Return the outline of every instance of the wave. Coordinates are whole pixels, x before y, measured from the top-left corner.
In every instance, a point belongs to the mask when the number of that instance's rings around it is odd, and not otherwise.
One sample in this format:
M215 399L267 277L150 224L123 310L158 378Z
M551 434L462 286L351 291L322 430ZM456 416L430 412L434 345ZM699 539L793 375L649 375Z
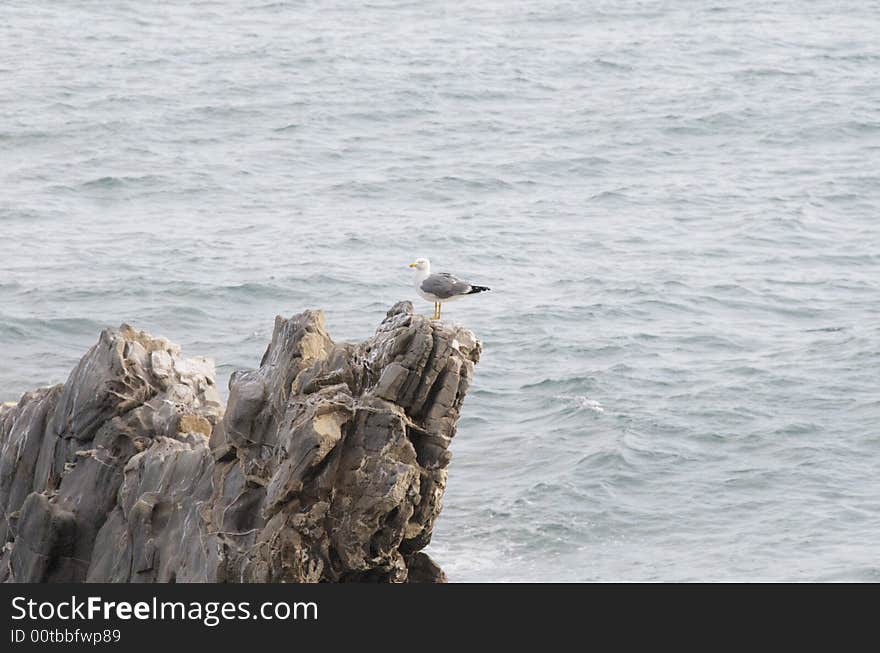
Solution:
M128 186L138 186L142 185L151 186L156 186L166 184L171 181L169 178L158 175L143 175L139 176L124 176L120 177L112 176L105 176L80 183L78 188L89 189L115 189Z

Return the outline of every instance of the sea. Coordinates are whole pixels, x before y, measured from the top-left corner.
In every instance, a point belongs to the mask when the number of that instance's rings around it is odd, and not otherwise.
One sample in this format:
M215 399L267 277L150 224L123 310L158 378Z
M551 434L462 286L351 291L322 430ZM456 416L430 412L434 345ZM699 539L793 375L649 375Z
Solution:
M880 581L880 8L878 1L633 0L583 1L196 1L184 3L1 0L0 5L0 400L15 401L26 390L62 381L103 329L127 323L180 344L186 356L212 356L223 389L234 370L257 367L277 316L320 307L334 340L369 338L391 304L408 298L425 315L434 308L415 294L408 264L417 258L493 290L446 305L442 317L473 329L484 345L455 439L443 509L428 551L454 581Z

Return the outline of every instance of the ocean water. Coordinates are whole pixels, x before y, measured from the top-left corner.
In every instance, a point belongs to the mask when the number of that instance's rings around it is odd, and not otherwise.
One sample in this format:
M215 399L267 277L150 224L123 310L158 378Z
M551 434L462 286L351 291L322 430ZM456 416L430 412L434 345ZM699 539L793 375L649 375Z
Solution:
M880 2L633 1L327 2L30 2L0 2L0 400L14 400L26 389L61 382L103 328L126 322L182 344L185 354L214 356L221 385L233 370L257 366L277 315L322 307L335 339L367 338L393 302L411 298L427 314L433 308L414 295L407 266L417 255L494 290L446 306L444 316L475 329L485 348L456 436L444 509L429 551L455 581L880 580Z

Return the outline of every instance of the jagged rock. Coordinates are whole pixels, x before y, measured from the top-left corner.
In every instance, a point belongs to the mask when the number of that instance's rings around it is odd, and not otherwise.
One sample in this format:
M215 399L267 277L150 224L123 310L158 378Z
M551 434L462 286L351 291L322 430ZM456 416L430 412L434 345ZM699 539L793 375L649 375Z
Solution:
M327 581L444 582L445 574L421 550L429 543L445 486L450 444L481 345L469 330L414 315L409 301L393 306L373 337L360 344L335 344L326 332L322 313L311 310L289 319L277 318L272 339L258 369L233 374L225 415L214 387L212 366L204 360L184 361L175 346L127 327L105 332L63 385L27 393L17 405L0 404L0 535L3 539L1 579L12 581L215 582L310 582Z
M178 348L163 339L155 339L124 324L118 331L104 330L97 344L82 359L64 385L25 394L16 407L6 407L0 414L0 461L0 535L5 543L0 568L0 578L22 582L83 580L87 574L96 538L115 506L127 463L135 454L153 446L159 436L180 437L180 429L194 423L208 433L221 416L221 403L213 382L213 366L206 360L182 361Z

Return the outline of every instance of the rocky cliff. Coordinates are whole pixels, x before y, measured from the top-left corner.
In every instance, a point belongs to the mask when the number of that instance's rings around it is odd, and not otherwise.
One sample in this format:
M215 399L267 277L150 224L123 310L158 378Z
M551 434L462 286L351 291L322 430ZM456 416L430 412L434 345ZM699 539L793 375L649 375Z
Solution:
M321 312L308 311L288 319L276 318L273 336L258 369L233 374L225 411L215 387L213 365L205 359L183 359L177 346L128 327L105 331L63 385L26 393L17 404L0 405L0 542L0 580L26 582L87 581L138 582L195 582L444 581L443 571L423 553L440 510L457 418L481 349L472 331L415 315L409 301L393 306L373 337L360 344L334 343L327 334Z

